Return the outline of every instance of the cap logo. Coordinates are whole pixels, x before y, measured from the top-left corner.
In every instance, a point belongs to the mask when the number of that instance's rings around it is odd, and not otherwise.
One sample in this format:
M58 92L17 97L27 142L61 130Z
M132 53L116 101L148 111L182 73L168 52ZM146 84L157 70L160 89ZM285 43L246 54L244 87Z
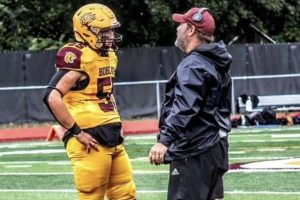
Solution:
M69 51L65 53L67 54L64 56L64 59L65 63L73 64L76 58L77 58L75 54L72 52Z

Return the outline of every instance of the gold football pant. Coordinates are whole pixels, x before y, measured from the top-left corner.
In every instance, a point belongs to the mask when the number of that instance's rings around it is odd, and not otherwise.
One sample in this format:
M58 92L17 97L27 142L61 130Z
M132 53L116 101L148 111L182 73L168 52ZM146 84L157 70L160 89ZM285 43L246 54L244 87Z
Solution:
M106 147L98 144L99 152L93 149L88 154L84 145L80 143L77 139L73 137L68 142L66 149L72 165L74 173L75 184L78 192L79 200L103 200L105 195L110 200L131 200L135 199L136 193L135 185L133 179L133 174L130 162L127 154L123 145L119 145L116 147Z

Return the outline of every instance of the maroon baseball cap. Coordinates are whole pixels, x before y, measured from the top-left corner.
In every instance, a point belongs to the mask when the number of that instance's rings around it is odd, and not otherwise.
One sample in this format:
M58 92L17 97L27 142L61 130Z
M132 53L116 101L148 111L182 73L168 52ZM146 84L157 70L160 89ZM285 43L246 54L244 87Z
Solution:
M197 30L206 35L211 36L214 34L215 26L215 22L213 17L209 9L205 8L199 8L195 7L191 9L184 14L180 14L176 13L172 15L173 22L174 21L178 23L188 23L196 27Z

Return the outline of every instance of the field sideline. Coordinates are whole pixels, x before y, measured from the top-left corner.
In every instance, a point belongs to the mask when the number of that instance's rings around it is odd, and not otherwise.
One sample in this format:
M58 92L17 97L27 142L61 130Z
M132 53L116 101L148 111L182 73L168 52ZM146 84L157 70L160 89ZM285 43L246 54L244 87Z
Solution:
M294 126L291 127L251 128L239 129L234 129L230 137L230 163L234 165L236 169L231 170L224 176L225 186L225 200L232 200L300 200L300 127ZM0 143L0 199L7 200L72 200L76 199L71 168L63 147L62 143L57 141L49 142L38 141L28 142ZM168 178L168 165L155 166L149 165L147 157L150 149L155 140L155 135L150 135L127 136L125 144L133 166L135 179L137 187L139 200L165 200ZM273 162L269 165L279 164L279 168L273 167L270 169L260 166L249 169L245 168L239 169L237 166L249 163L269 160L288 160L291 166L280 167L279 161Z

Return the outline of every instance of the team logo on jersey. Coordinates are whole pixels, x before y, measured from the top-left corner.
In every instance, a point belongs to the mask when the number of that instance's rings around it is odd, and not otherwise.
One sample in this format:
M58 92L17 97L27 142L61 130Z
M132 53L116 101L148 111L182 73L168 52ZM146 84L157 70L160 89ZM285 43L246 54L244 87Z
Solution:
M80 18L80 24L82 25L86 25L90 23L94 20L96 19L96 15L94 13L88 12L90 13L84 13Z
M64 59L65 63L68 63L73 64L76 58L77 58L75 54L73 52L67 51L69 52L66 52Z

